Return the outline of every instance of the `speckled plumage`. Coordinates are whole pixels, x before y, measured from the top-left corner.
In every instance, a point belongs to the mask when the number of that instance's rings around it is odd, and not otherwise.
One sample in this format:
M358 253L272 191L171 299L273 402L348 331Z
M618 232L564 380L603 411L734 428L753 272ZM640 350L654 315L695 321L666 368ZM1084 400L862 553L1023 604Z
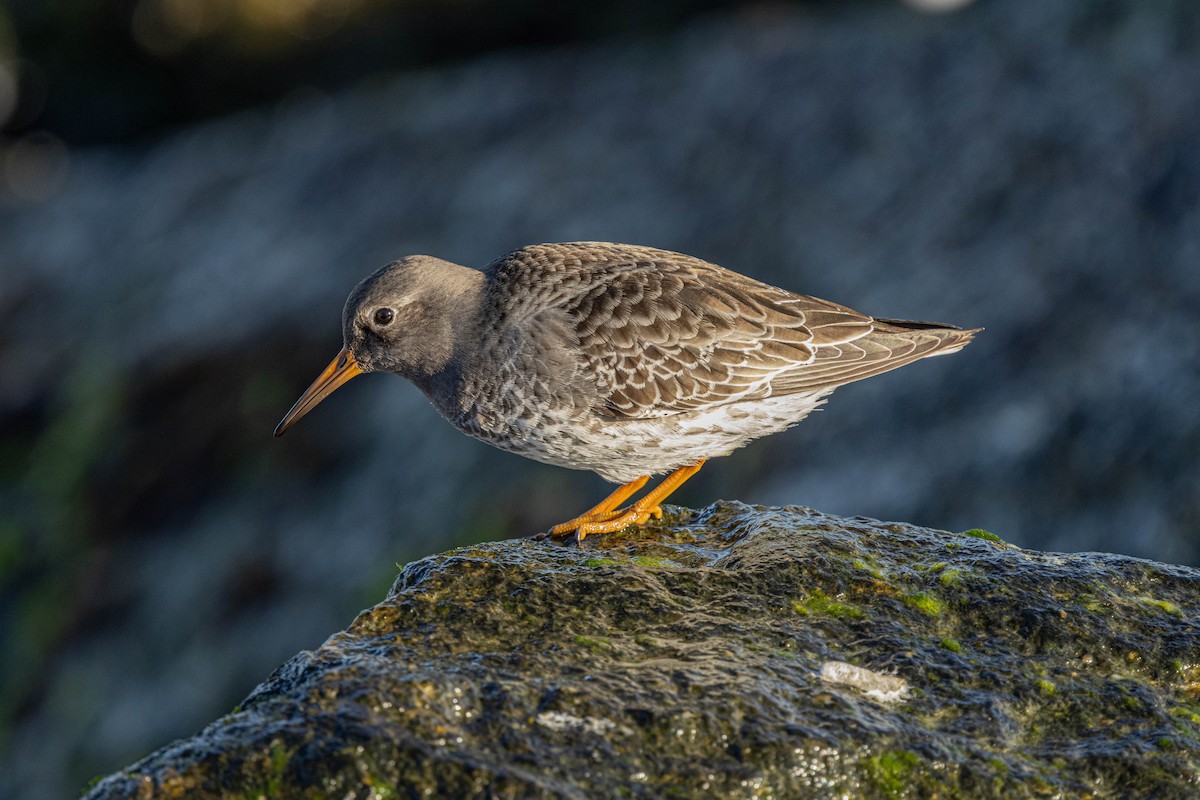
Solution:
M509 451L559 466L590 470L615 483L677 469L730 451L801 421L837 387L923 358L958 351L976 332L950 326L873 318L831 302L778 289L693 257L647 247L585 242L531 245L499 258L481 272L425 256L411 256L382 268L354 289L344 311L345 346L360 371L391 371L412 379L450 422L469 435ZM380 308L394 311L394 320L381 327L374 319ZM280 431L318 402L290 412Z

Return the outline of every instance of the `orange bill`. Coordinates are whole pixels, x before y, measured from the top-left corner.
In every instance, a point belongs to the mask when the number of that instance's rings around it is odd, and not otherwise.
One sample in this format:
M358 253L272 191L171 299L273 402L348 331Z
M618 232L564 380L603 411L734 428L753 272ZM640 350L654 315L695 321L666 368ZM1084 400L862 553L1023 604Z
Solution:
M353 355L344 347L335 358L308 388L287 413L275 429L274 436L279 437L335 390L350 380L363 372Z

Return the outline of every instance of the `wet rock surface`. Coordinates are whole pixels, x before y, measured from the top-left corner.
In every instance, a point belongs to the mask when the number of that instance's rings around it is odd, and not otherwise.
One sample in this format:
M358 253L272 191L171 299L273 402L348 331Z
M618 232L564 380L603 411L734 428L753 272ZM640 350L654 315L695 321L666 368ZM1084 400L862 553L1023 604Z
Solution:
M89 798L293 796L385 797L442 796L824 797L839 792L862 797L1195 796L1200 758L1200 571L1114 555L1040 553L1016 548L981 530L956 533L787 508L720 503L699 511L673 508L660 524L575 545L546 541L512 540L461 548L405 566L385 601L360 614L348 629L282 666L228 716L95 785Z

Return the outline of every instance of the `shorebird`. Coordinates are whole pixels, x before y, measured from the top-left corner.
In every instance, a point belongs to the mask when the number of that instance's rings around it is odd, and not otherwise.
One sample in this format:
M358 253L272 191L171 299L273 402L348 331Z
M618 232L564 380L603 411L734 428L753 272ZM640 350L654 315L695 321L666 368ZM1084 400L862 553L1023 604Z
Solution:
M406 256L381 268L354 287L343 310L343 348L282 419L274 433L278 437L337 388L361 373L389 371L411 380L447 420L464 433L502 449L546 463L594 472L620 487L590 510L551 529L550 534L584 536L615 531L662 516L661 503L710 458L727 454L757 438L781 431L802 420L837 387L929 357L957 352L979 332L942 324L871 317L836 303L780 289L694 257L649 247L597 242L536 244L513 251L479 270L423 255ZM659 485L628 507L620 507L656 474L670 473Z

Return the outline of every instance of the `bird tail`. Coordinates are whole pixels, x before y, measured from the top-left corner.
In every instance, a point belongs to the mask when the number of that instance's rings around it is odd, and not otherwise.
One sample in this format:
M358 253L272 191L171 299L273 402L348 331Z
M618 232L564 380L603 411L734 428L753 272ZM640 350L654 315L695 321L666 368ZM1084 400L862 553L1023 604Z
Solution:
M954 353L960 350L973 339L976 334L984 330L983 328L965 329L955 326L940 323L879 318L875 318L873 327L876 333L891 333L900 334L920 332L935 337L941 341L929 351L925 352L921 357L929 357Z

